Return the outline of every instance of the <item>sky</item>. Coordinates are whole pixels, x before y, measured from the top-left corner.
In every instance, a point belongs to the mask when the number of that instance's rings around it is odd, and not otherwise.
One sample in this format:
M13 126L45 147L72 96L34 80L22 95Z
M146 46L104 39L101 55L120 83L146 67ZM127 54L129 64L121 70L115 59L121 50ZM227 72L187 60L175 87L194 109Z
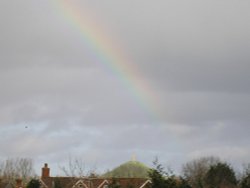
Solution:
M18 157L28 157L34 160L37 175L44 163L49 163L52 175L62 174L58 166L66 166L70 157L81 158L89 168L95 168L101 172L127 161L134 155L142 162L150 166L157 155L160 162L177 172L181 172L181 166L188 161L205 156L216 156L230 163L236 168L240 168L242 164L250 162L249 136L250 128L250 52L250 0L160 0L156 1L144 0L128 0L124 1L110 0L35 0L0 0L0 144L0 160Z

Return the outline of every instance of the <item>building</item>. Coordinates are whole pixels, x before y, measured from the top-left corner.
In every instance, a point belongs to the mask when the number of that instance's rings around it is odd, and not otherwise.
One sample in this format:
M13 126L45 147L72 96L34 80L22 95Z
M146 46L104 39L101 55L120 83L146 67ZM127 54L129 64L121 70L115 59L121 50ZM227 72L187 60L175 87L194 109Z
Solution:
M49 168L47 163L46 162L44 166L42 169L42 174L40 179L41 185L42 188L105 188L112 187L112 185L118 185L122 188L148 188L151 183L152 182L148 179L144 178L98 178L84 177L80 178L72 177L51 177L50 174L50 168Z

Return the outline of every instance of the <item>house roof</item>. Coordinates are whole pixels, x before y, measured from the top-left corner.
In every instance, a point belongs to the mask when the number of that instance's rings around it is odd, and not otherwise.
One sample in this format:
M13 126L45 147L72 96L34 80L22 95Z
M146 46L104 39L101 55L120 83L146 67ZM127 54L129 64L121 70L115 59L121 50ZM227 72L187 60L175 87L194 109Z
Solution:
M64 188L81 188L79 187L86 188L102 188L106 185L111 185L109 184L115 183L119 184L122 188L126 188L130 186L132 186L136 188L141 188L146 187L148 183L150 183L151 182L147 179L143 178L83 178L65 177L45 177L47 178L42 178L41 181L45 188L52 188L57 184Z

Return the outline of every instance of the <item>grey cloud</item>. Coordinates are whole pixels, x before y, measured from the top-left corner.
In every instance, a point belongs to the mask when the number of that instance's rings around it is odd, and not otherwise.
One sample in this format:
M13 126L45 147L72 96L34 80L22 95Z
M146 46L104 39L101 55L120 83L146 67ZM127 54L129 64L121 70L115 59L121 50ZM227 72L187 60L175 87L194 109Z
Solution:
M180 123L194 123L199 125L203 122L224 121L236 121L240 122L244 120L249 121L248 115L249 107L248 103L249 99L249 95L247 94L230 93L216 92L179 92L177 93L173 92L164 94L165 100L163 110L165 113L165 118L171 122Z
M125 7L122 11L115 9L109 10L110 3L103 5L107 9L100 9L103 11L108 10L109 19L104 21L110 22L117 19L117 22L113 23L120 33L124 43L132 57L136 60L134 63L144 65L141 70L146 70L145 75L154 79L156 84L160 88L175 90L192 90L238 92L249 92L249 87L247 87L249 67L249 54L247 50L250 46L249 32L250 28L249 21L249 2L245 1L236 2L234 1L209 1L204 2L194 1L185 2L175 1L159 1L153 5L147 2L138 1L134 2L128 1L122 5ZM133 27L126 27L129 23Z
M1 25L0 42L0 111L1 144L2 158L10 156L31 155L40 163L51 162L54 168L58 162L65 163L69 154L81 156L89 163L97 163L104 169L129 159L132 153L136 153L143 162L150 164L156 154L178 169L185 160L204 155L213 155L221 151L220 157L230 159L234 164L244 162L249 158L248 146L249 118L249 70L250 24L249 1L240 0L204 1L193 0L187 1L178 1L162 0L155 2L140 0L117 1L113 0L103 1L71 1L82 11L87 9L90 13L88 19L99 27L103 35L116 44L112 47L123 51L130 61L132 67L137 67L140 74L135 77L149 84L156 101L155 105L161 113L161 118L154 120L124 83L109 67L102 64L80 31L68 21L59 6L55 2L40 0L35 2L30 0L19 2L3 0L0 4L0 19ZM26 124L30 129L24 129Z

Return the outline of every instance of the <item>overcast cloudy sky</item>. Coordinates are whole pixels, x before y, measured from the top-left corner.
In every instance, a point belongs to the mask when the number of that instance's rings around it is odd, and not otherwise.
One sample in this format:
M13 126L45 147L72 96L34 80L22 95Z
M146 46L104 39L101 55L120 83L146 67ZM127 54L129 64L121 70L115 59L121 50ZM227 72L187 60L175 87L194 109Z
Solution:
M11 157L30 157L34 159L38 175L39 169L46 161L51 166L53 175L59 174L58 165L66 164L69 156L80 157L90 166L94 165L101 171L115 166L130 159L134 153L140 161L150 165L155 156L159 157L160 161L178 171L183 163L198 157L214 155L226 160L238 168L243 163L250 163L250 115L250 1L246 0L128 0L124 1L110 0L71 0L66 2L49 0L0 0L0 7L0 156L2 160ZM94 48L100 44L99 53L107 45L112 45L107 55L111 58L119 53L124 54L129 61L117 62L113 62L108 66ZM133 74L119 72L120 64L129 67ZM106 42L101 41L96 33L101 33ZM140 82L147 86L147 90L140 89ZM123 58L113 58L117 61L123 61ZM118 69L112 70L112 63ZM79 20L73 20L76 14ZM133 92L129 86L135 87ZM89 36L85 30L89 30Z

